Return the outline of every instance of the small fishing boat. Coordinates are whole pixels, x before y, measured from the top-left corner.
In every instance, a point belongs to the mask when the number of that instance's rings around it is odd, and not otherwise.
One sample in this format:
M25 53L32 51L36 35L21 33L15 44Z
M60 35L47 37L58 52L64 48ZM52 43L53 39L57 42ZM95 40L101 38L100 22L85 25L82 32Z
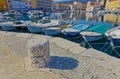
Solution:
M26 25L27 27L30 22L31 24L31 21L14 21L13 23L13 27L14 27L18 30L22 30L26 28Z
M30 23L27 27L30 32L34 33L38 33L43 32L43 29L51 27L56 27L54 26L62 25L63 24L62 17L62 13L52 13L50 16L50 22L45 23L47 22L43 23L44 21L41 22L41 20L37 22L39 23L32 22L34 23ZM45 19L44 18L44 20L45 20ZM48 19L47 18L47 20L48 20Z
M93 25L86 30L86 32L80 33L84 38L85 40L89 42L99 40L103 38L106 31L108 31L110 28L110 26L106 24L96 24L94 25Z
M62 32L66 37L70 37L69 38L78 36L81 31L79 30L78 30L71 28L66 28L62 30Z
M28 24L27 29L28 27L28 30L32 33L39 33L44 31L41 29L45 29L45 28L58 26L58 25L57 21L52 21L49 23L35 23L35 22Z
M91 32L87 31L89 32L81 32L80 35L82 35L85 40L85 41L89 42L99 40L103 38L105 36L103 35L95 32Z
M111 29L111 25L110 25L103 23L97 23L99 24L94 24L86 30L88 31L92 31L97 33L104 34L109 30Z
M53 21L57 21L58 25L63 25L65 23L63 21L64 13L51 13L50 18L51 22L53 19Z
M0 15L0 22L4 22L8 21L7 17L3 16L1 12Z
M42 32L42 28L39 26L42 24L36 23L30 23L32 24L28 24L28 26L26 26L28 30L32 33L41 33Z
M49 28L45 28L44 31L45 35L51 36L52 35L56 35L61 33L61 28L55 27L51 27Z
M83 24L80 24L72 26L70 28L66 28L62 30L62 33L69 37L74 37L79 35L81 31L86 30L89 26L90 25Z
M0 25L2 29L2 30L7 31L14 30L16 28L14 27L13 26L13 22L2 22L4 23L0 23Z
M116 47L119 46L120 46L120 26L117 27L112 29L106 32L105 35L110 39L112 46Z

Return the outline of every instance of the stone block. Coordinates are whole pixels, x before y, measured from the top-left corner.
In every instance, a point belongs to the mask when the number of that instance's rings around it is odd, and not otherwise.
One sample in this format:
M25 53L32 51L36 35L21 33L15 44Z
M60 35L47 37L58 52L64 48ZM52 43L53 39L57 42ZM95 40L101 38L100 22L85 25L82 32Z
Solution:
M28 55L27 60L29 60L25 62L27 63L28 61L29 65L26 65L31 67L29 68L36 69L43 68L44 67L48 64L50 56L50 54L49 41L47 39L43 38L35 38L37 39L32 39L28 41L26 48L26 49L28 53Z

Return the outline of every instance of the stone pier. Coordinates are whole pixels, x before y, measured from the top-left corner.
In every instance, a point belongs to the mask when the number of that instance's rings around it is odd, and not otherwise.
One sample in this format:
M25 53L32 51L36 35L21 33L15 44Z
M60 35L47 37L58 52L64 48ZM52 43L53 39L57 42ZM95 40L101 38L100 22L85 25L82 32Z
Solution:
M87 49L79 45L79 43L77 43L58 37L45 36L43 35L38 34L18 33L12 32L0 31L0 79L120 79L120 59L110 56L109 55L99 51L91 48L89 49ZM50 49L49 47L50 45Z

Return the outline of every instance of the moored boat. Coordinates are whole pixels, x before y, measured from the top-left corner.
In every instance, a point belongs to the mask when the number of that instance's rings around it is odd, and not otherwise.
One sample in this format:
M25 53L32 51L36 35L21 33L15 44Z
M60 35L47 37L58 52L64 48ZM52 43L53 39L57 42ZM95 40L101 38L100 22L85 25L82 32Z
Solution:
M78 30L71 28L66 28L62 30L62 33L67 37L71 37L69 38L74 37L78 36L81 31L79 30Z
M62 14L60 13L52 13L50 16L50 22L48 22L48 17L47 19L47 23L45 22L46 23L42 23L45 21L40 22L42 21L38 21L38 23L32 22L34 23L30 23L27 27L30 32L34 33L43 32L43 29L51 27L55 27L56 26L64 24L63 23L62 18ZM45 18L44 20L46 20Z
M13 22L4 22L0 24L0 25L2 29L2 30L7 31L14 30L16 28L14 27L13 26Z
M107 24L101 23L97 23L99 24L94 24L86 30L88 31L92 31L97 33L104 34L109 30L111 29L111 26Z
M88 28L86 32L81 33L81 34L86 41L90 42L99 40L103 38L106 31L110 29L110 26L105 24L94 24L96 25L93 24L92 26Z
M61 33L61 28L55 27L51 27L49 28L45 28L44 31L45 35L56 35Z
M78 36L81 31L86 30L89 26L90 25L82 24L77 24L79 25L75 25L69 28L66 28L62 30L63 35L64 34L68 37L73 37Z
M101 39L105 36L104 35L94 32L88 32L90 31L86 32L81 32L80 35L82 35L86 42L87 40L87 42L96 41Z
M42 31L42 27L41 29L40 24L36 23L31 23L33 24L28 24L28 26L26 26L28 30L32 33L41 33Z
M30 22L31 24L31 21L14 21L13 23L13 27L17 28L16 29L20 31L26 28L26 25L27 27Z
M117 27L112 29L106 32L105 35L110 39L112 46L116 47L119 46L120 46L120 26Z
M59 25L58 24L57 21L52 21L49 23L38 23L32 22L34 23L29 23L27 27L30 32L35 33L43 32L43 30L42 29L50 27L54 27Z

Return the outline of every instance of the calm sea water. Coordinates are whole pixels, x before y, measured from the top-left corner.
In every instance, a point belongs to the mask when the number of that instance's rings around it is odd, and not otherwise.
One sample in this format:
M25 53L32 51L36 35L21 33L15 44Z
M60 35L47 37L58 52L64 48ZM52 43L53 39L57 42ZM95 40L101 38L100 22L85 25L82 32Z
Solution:
M102 23L100 24L105 23L109 25L110 25L111 28L118 27L116 26L120 25L120 13L119 15L115 14L106 14L102 15L90 13L80 12L82 13L70 13L66 14L66 17L64 17L68 20L70 20L74 21L74 25L81 23L85 23L85 24L89 23L88 24L93 22L98 23ZM112 47L110 42L108 38L106 37L100 40L92 42L89 42L89 43L85 41L84 40L80 35L79 37L71 38L65 38L67 39L80 44L82 46L88 48L93 48L97 50L101 51L115 57L120 58L120 49L119 47L117 48Z

